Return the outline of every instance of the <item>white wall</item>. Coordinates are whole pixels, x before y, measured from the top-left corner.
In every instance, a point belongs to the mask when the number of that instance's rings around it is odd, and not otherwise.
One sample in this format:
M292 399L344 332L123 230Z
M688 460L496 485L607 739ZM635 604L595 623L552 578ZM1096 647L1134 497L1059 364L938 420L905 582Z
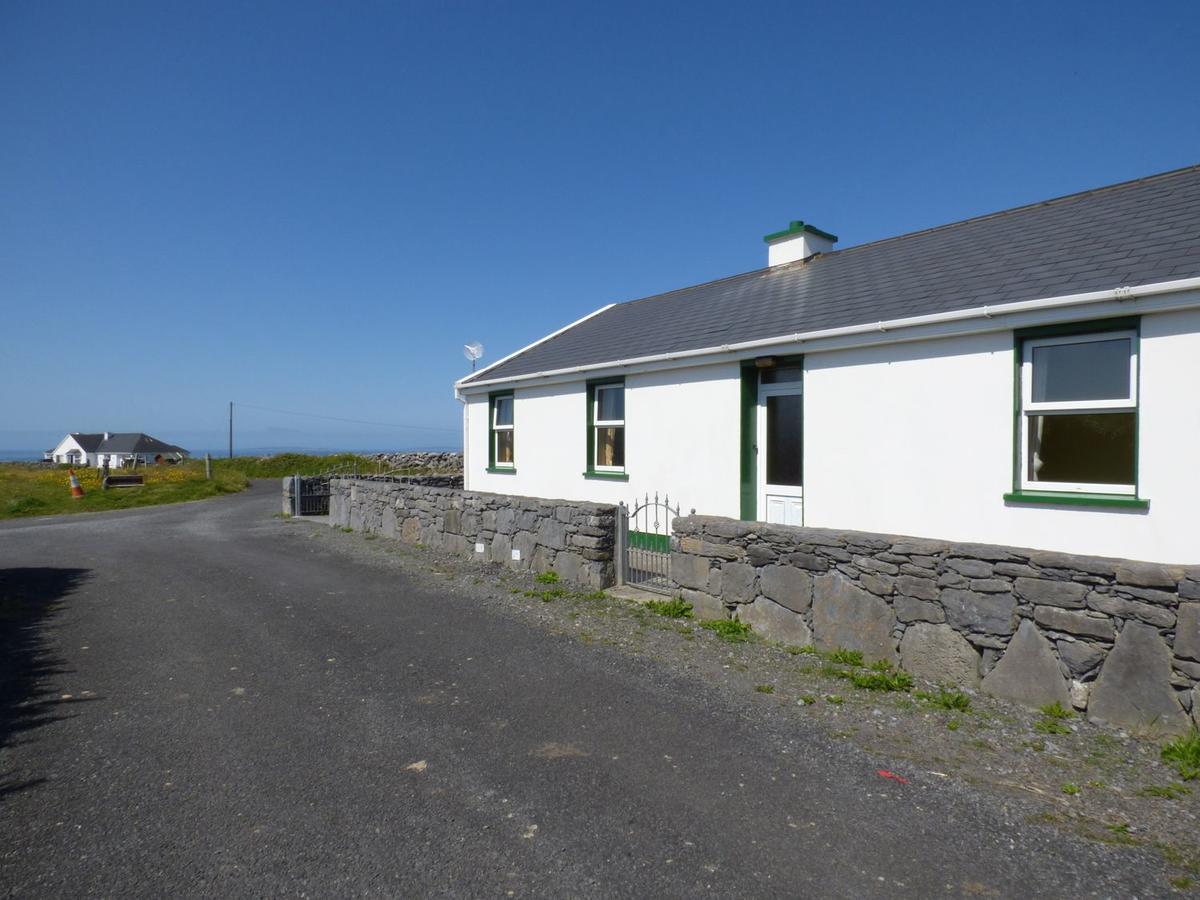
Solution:
M1139 495L1151 503L1148 511L1090 507L1055 507L1006 504L1002 496L1013 488L1013 334L1009 332L808 354L805 358L804 524L1188 564L1200 563L1200 350L1200 310L1142 315L1140 357ZM486 394L468 403L469 437L468 488L502 493L614 502L666 491L687 510L733 517L739 516L740 371L736 362L626 377L627 483L585 480L585 382L515 389L516 475L487 475L488 405Z
M1200 476L1195 465L1200 439L1196 386L1200 384L1200 312L1188 311L1142 316L1139 461L1140 496L1150 501L1149 512L1093 507L1060 508L1006 504L1001 496L1012 488L1013 339L1010 332L886 347L815 354L806 357L805 404L805 524L1042 548L1097 555L1191 564L1200 562L1195 512L1200 506Z
M586 382L516 389L514 409L515 475L486 474L488 454L488 396L473 396L468 403L469 446L466 478L468 489L524 495L604 502L630 501L647 493L667 494L687 512L693 507L700 512L737 517L739 509L739 365L729 364L626 376L626 467L628 483L583 478L586 462Z

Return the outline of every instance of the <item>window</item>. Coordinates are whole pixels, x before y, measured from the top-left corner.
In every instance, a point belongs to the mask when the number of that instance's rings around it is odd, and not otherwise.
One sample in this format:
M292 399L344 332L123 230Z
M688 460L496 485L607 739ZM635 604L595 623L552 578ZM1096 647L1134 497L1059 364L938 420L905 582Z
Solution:
M625 473L625 415L624 402L625 390L623 381L607 381L587 384L587 416L588 420L586 477L627 480Z
M1083 494L1136 495L1137 375L1138 336L1135 328L1050 337L1028 337L1021 342L1018 452L1019 486L1022 490Z
M598 471L623 471L625 463L624 385L614 385L598 386L595 391L594 410L595 448L594 468Z
M490 395L489 448L489 471L515 472L514 397L511 393Z

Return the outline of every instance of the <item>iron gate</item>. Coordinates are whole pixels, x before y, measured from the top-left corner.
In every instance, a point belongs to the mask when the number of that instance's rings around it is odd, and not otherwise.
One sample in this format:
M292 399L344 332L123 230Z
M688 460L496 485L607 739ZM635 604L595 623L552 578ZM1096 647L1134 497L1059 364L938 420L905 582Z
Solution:
M648 492L641 501L635 501L632 509L622 502L618 509L618 531L616 543L619 555L616 566L619 583L665 594L673 594L676 588L670 576L670 563L673 519L680 515L680 505L671 506L668 494L660 498L657 492L652 499Z
M293 498L294 508L293 515L300 516L329 515L330 489L330 474L314 476L294 476L293 485Z

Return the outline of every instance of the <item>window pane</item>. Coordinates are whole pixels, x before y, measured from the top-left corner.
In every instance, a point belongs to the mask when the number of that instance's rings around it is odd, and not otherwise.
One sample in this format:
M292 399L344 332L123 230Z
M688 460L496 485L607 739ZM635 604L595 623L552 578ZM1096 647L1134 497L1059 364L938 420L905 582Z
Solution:
M596 417L597 421L624 421L624 389L622 385L596 388L596 398L597 404Z
M511 426L513 423L513 399L510 395L509 397L497 397L494 402L495 404L495 426Z
M1032 398L1034 402L1062 402L1128 398L1130 394L1130 359L1132 343L1130 338L1118 338L1075 343L1033 347L1032 356L1033 377Z
M625 463L624 448L624 427L597 427L596 432L596 466L624 467Z
M511 465L513 461L514 435L514 431L500 431L495 433L496 444L495 459L497 465Z
M766 401L766 479L768 484L801 486L802 482L802 396L798 395L767 396Z
M801 366L774 366L760 370L760 379L762 384L788 383L803 381L803 370Z
M1029 466L1029 481L1076 483L1107 485L1133 485L1135 481L1135 412L1028 416Z

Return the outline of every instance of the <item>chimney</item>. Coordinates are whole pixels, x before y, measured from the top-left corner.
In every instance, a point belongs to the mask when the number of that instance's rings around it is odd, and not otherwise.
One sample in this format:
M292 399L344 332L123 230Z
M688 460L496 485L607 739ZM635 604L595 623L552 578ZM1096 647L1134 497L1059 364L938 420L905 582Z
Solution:
M111 434L107 431L103 433L103 440L107 441L111 438Z
M768 264L772 267L808 258L819 253L829 252L837 240L835 235L828 233L802 221L792 221L787 229L767 235L763 239L768 245Z

